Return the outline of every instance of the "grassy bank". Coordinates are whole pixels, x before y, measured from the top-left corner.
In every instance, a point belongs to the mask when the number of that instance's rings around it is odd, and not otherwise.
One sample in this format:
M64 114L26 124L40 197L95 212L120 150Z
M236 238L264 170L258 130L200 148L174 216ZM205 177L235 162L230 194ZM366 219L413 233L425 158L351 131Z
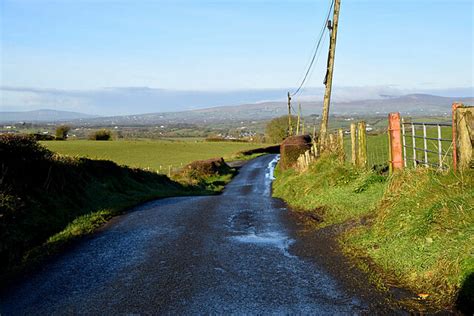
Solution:
M255 143L231 142L180 141L156 140L136 140L132 141L128 140L104 141L76 140L69 141L45 141L41 143L52 151L62 154L73 156L85 157L93 159L104 159L113 161L120 165L126 165L131 167L144 168L148 168L154 171L168 172L168 167L177 168L196 160L202 160L217 157L231 158L236 152L258 148L266 145Z
M137 204L153 199L171 196L203 194L212 194L222 189L224 184L232 178L234 170L229 168L208 174L201 173L190 182L184 176L182 182L174 181L163 175L143 170L120 166L110 161L68 157L55 154L28 137L12 137L8 135L0 135L0 184L0 278L4 279L25 267L61 249L72 240L92 232L112 217Z
M390 177L383 176L371 171L359 171L346 164L339 164L334 157L324 157L313 165L308 172L299 174L292 170L280 172L274 183L274 195L283 199L296 208L314 213L321 220L320 227L341 223L351 223L348 230L340 236L340 242L345 252L356 260L361 267L366 267L381 288L394 284L407 287L434 306L443 307L459 304L466 308L473 303L474 245L474 173L470 171L462 174L442 173L422 168L415 170L407 170Z

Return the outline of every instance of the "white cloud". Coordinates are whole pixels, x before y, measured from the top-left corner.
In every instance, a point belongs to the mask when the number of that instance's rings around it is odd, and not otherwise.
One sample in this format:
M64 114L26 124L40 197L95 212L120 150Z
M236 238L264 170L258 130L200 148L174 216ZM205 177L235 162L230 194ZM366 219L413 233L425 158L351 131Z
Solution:
M74 90L42 89L26 87L14 87L2 86L0 90L0 111L17 111L45 109L65 110L100 115L118 115L163 112L171 112L219 106L234 105L267 101L282 101L286 99L287 89L266 89L223 91L187 91L169 90L144 87L113 87L94 90ZM474 96L473 87L438 90L421 89L403 89L396 86L363 86L361 87L335 87L332 96L332 100L340 102L370 99L379 99L388 96L396 96L414 93L426 93L453 97ZM293 102L314 101L322 101L324 93L323 88L308 88L303 91L302 95L293 97Z

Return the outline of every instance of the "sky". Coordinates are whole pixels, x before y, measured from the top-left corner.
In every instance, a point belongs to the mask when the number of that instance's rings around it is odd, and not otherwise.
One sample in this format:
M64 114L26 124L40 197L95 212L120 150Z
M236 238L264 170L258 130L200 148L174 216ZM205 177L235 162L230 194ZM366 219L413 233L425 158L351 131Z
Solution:
M125 114L148 111L155 104L157 109L167 111L207 106L254 102L284 98L284 91L293 90L299 85L329 6L329 0L224 0L218 1L164 0L0 0L0 34L1 38L0 73L0 110L24 110L42 108L53 108L100 114ZM465 96L472 96L474 66L473 47L473 1L466 0L342 0L336 55L334 85L343 93L346 86L351 91L386 91L459 91ZM328 42L327 37L317 63L308 83L306 92L322 89ZM101 102L105 95L124 103L117 113L112 102ZM190 96L197 94L210 97L194 103ZM313 95L303 91L302 98Z

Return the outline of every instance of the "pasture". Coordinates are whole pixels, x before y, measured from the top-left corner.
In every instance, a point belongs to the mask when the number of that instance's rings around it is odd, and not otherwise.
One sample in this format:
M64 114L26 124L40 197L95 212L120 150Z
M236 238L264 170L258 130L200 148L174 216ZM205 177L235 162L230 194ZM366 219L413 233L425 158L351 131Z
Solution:
M193 161L219 157L230 159L238 152L266 146L267 145L258 143L224 142L187 141L165 140L127 140L105 141L77 140L71 140L69 141L46 141L40 142L46 147L52 151L60 154L79 157L87 157L93 159L103 159L113 161L120 165L124 165L159 171L166 173L169 167L173 168L178 168Z

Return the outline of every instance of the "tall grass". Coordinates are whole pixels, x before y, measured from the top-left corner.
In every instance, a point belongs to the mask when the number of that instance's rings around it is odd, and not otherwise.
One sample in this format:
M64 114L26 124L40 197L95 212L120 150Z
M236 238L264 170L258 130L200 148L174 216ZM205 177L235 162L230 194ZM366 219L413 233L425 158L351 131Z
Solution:
M285 200L292 206L298 209L313 210L324 216L323 226L331 225L369 214L382 197L386 184L386 178L371 171L358 170L347 164L340 164L336 157L329 156L320 159L314 164L310 166L308 172L300 173L292 169L280 173L273 185L273 195Z
M396 277L400 283L410 288L417 293L426 293L435 302L441 305L453 305L458 292L468 277L474 273L474 175L471 170L463 174L441 173L429 169L419 168L415 170L407 170L392 177L383 198L371 216L371 225L358 227L347 233L344 237L354 252L362 253L370 258L383 269Z
M328 156L320 159L310 167L308 172L300 174L293 170L280 171L274 183L274 195L284 199L293 207L317 213L322 219L322 226L351 222L350 229L340 236L341 245L347 253L362 264L367 260L378 268L372 271L383 271L372 279L383 280L388 284L394 283L406 287L428 299L433 305L438 307L453 306L458 298L464 308L473 308L474 244L474 170L469 170L463 173L441 172L427 168L408 169L389 177L380 175L373 171L362 171L354 169L348 164L340 164L335 157Z

